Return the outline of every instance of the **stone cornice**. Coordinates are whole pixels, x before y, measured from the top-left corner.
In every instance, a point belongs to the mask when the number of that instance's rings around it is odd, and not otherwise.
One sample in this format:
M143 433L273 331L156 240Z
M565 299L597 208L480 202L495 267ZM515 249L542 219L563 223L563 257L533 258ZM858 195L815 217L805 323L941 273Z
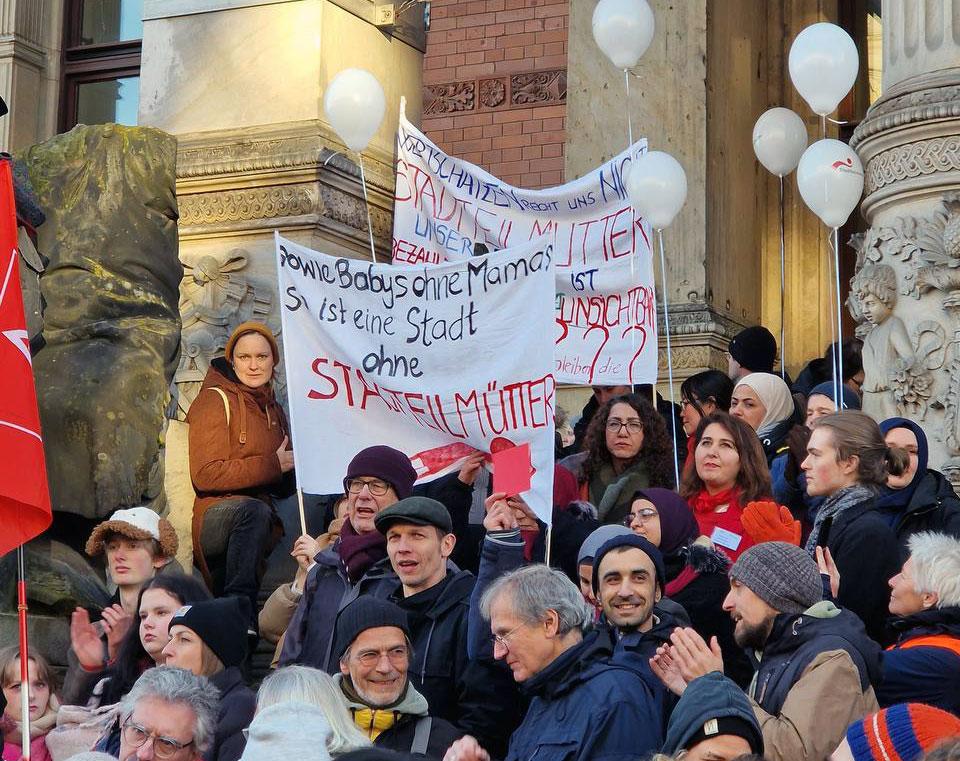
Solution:
M889 130L932 120L945 119L960 117L960 68L950 68L907 79L892 87L871 106L865 118L856 129L850 141L851 147L856 149L870 137Z

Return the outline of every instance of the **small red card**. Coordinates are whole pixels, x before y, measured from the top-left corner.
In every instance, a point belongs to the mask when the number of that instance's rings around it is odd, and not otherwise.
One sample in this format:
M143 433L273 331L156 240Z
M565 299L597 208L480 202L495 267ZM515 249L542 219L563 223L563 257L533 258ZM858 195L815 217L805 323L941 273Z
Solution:
M494 452L491 457L493 469L493 492L504 492L509 496L515 496L527 491L531 488L531 478L532 472L530 448L528 442L524 444Z

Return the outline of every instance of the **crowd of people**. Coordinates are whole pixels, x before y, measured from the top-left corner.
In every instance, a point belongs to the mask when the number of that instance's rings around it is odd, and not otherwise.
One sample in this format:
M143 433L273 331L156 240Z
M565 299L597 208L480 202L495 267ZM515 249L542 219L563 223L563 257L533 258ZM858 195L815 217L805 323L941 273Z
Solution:
M930 466L923 427L901 417L877 421L859 410L863 373L853 339L805 367L795 383L775 369L777 343L764 327L747 328L730 342L728 373L707 370L683 381L679 410L644 387L597 387L567 440L558 440L550 532L519 496L493 491L481 452L467 458L458 471L423 485L407 455L384 443L357 451L344 474L342 494L330 495L321 536L300 535L293 544L297 573L258 605L266 560L283 533L274 501L290 493L295 465L286 418L272 391L278 345L266 326L245 322L231 336L224 359L215 360L189 413L191 475L197 495L193 527L196 572L188 576L176 565L177 537L170 523L145 506L120 510L94 529L85 547L91 557L103 556L116 595L101 612L79 608L72 614L67 672L62 682L41 652L29 655L31 760L159 759L174 761L432 759L439 761L732 761L960 760L960 501L948 480ZM19 650L1 650L3 761L23 758ZM250 655L260 638L274 648L274 668L254 693L249 675ZM842 385L830 374L838 352L844 354Z

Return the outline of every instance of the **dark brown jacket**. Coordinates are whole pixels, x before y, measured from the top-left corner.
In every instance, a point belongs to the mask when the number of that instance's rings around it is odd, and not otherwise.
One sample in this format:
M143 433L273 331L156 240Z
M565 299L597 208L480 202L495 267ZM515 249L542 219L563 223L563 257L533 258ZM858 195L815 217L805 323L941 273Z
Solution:
M226 361L219 357L212 362L198 394L188 411L190 473L196 496L193 514L194 553L200 568L204 568L199 538L205 511L214 504L229 498L245 496L257 498L271 505L271 493L280 487L284 476L276 453L288 431L287 421L269 386L253 389L241 384Z

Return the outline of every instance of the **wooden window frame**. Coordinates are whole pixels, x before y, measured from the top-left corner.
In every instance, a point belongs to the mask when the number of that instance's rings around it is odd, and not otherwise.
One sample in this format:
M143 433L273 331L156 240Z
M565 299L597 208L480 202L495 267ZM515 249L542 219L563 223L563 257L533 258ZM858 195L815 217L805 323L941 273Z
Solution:
M65 132L77 124L78 91L79 85L140 75L142 48L142 39L84 45L80 44L80 31L82 27L83 0L67 0L64 17L63 48L61 59L61 79L58 126L59 132Z

